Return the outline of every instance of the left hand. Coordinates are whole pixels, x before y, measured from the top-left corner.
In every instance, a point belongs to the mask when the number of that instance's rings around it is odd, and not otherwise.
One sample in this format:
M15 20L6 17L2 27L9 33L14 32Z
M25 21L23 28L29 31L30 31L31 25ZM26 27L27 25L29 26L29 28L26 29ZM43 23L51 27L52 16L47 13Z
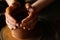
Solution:
M36 24L36 23L38 20L38 14L36 14L36 10L35 12L34 8L32 8L32 7L28 2L26 5L26 9L28 10L28 14L29 14L24 20L23 18L21 25L20 23L20 27L23 27L21 28L29 30L33 29Z

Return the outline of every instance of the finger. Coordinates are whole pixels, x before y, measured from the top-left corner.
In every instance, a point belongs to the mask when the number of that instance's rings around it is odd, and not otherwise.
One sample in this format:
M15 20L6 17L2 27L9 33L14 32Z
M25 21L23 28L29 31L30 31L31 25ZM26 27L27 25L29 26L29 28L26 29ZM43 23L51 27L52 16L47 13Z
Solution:
M10 25L7 25L10 30L13 30L13 27L12 29Z
M13 25L17 24L18 27L18 23L14 22L14 20L10 19L11 18L6 16L6 20L10 22L9 23Z
M7 25L10 30L15 30L16 28L15 26L14 29L11 25Z
M12 22L12 21L7 18L6 19L7 23L10 23L8 24L13 25L11 26L15 28L13 29L15 29L19 28L19 24L17 23Z
M38 17L37 19L37 17L30 23L29 24L27 27L27 29L28 31L34 29L35 26L37 22Z
M25 6L28 11L29 7L30 9L31 7L30 3L26 3Z
M18 24L11 21L11 20L6 17L6 21L7 25L11 25L15 30L15 28L17 25L15 24Z
M29 14L28 17L25 18L25 19L22 20L22 23L25 23L28 22L29 20L31 20L34 15L33 15L33 11L32 12L29 12ZM33 10L33 9L32 9Z
M35 19L39 16L35 15L31 20L26 23L26 24L30 24L35 21L37 20Z
M29 30L30 29L31 30L32 28L33 30L38 20L38 18L37 18L34 20L33 21L30 25L28 29Z
M9 22L9 21L6 20L6 24L8 25L9 29L16 29L15 25L11 25Z
M14 23L12 22L8 19L6 19L7 22L12 25L18 26L18 23Z
M26 3L25 6L28 12L32 13L33 12L33 8L30 3Z
M33 19L24 24L23 25L23 29L25 29L29 30L33 28L34 28L35 23L37 22L38 16L36 15Z
M28 21L29 24L26 24L26 29L31 30L29 29L33 29L35 24L36 24L38 18L36 16L34 19L33 17L33 21L32 19L29 23ZM27 27L27 25L28 25L28 26Z
M5 15L6 19L7 19L13 24L15 24L17 21L10 15L13 9L14 11L14 8L10 7L9 7L7 8L6 9ZM12 22L13 22L14 23L12 23Z
M31 19L27 22L26 23L22 23L22 25L25 25L23 26L31 24L33 22L33 20L34 22L37 17L37 15Z
M10 20L14 23L16 23L16 21L13 17L8 14L5 14L5 17Z
M8 7L6 8L5 17L7 17L14 22L16 22L16 21L11 15L11 13L13 9L12 7Z
M10 25L12 27L10 28L15 28L15 25L10 24L9 21L6 20L7 25Z
M30 23L24 26L23 27L24 30L28 30L28 31L32 29L34 29L35 25L37 21L38 20L35 21L34 19L33 22ZM37 18L36 17L36 19L37 19Z

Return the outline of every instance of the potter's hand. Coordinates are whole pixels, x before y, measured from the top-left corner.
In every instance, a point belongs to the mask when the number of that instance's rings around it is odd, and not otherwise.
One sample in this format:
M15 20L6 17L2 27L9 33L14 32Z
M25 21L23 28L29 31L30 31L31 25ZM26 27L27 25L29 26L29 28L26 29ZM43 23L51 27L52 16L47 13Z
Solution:
M19 25L21 22L28 14L25 9L23 9L19 7L15 7L15 8L10 6L10 7L7 8L5 14L6 19L6 23L10 29L13 29L20 28Z
M21 20L25 18L27 14L24 13L26 13L26 9L25 11L24 7L22 7L20 3L14 0L6 0L6 1L8 4L9 5L6 9L5 15L6 19L6 24L8 25L9 29L17 29L15 28L20 26L19 25L21 21Z
M38 14L36 14L36 10L35 12L34 8L32 8L32 7L28 2L25 6L28 11L28 15L24 20L23 18L21 25L20 23L20 27L22 27L24 29L29 30L33 29L36 24L36 23L38 19Z
M16 29L15 25L17 24L18 25L16 22L17 22L10 14L12 10L12 7L8 7L6 10L5 14L6 22L6 23L10 30L11 29Z
M18 26L18 24L16 20L11 16L12 12L15 8L16 5L21 6L19 2L16 2L16 0L6 0L6 1L8 5L8 8L7 6L5 14L6 22L6 23L9 29L16 29L16 26ZM14 12L13 14L15 14Z

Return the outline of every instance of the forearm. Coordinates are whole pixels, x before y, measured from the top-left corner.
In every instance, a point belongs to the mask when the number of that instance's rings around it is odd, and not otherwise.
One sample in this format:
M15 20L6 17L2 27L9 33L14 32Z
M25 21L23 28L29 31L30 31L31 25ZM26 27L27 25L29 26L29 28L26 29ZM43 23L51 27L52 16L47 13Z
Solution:
M49 4L53 2L55 0L37 0L36 2L31 5L37 12L41 10Z

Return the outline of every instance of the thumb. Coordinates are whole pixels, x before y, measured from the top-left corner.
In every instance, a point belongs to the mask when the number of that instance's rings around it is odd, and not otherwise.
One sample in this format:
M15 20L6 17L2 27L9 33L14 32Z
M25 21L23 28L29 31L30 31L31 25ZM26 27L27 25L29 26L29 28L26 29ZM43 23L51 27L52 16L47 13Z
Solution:
M31 8L30 7L28 14L28 16L22 20L22 22L23 24L27 22L33 18L34 14L33 12L35 11Z
M25 6L28 11L29 7L30 9L31 7L30 3L26 3Z
M28 12L28 16L22 20L22 24L26 23L27 22L32 19L34 12L33 14L34 10L29 3L26 3L25 6Z

